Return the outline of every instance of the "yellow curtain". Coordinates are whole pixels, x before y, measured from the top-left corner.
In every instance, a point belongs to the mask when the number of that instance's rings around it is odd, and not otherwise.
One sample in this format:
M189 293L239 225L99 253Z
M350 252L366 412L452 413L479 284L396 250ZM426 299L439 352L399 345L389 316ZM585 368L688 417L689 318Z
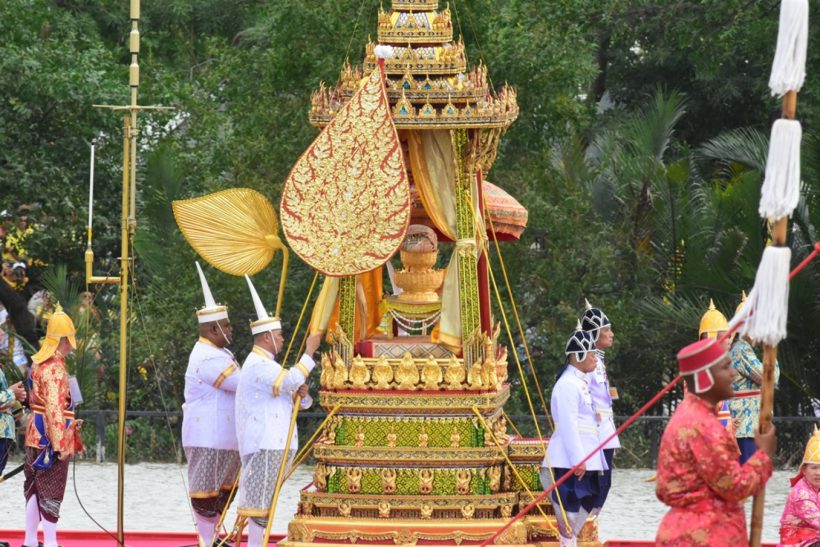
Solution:
M354 343L360 340L370 338L376 334L381 322L380 302L382 297L382 267L356 276L356 311L354 329L355 333L347 333ZM340 278L333 278L327 277L314 307L310 325L312 334L326 330L330 333L337 331L339 317L339 311L338 290Z
M323 284L312 311L310 323L310 334L327 331L331 316L336 306L339 287L340 278L325 276Z
M455 186L456 182L456 161L450 130L445 130L408 132L408 149L414 182L425 210L435 226L440 232L453 241L457 241L456 206ZM431 338L434 342L443 344L456 353L461 351L462 335L459 300L459 283L457 261L457 247L452 253L443 284L441 317L438 327L433 331Z

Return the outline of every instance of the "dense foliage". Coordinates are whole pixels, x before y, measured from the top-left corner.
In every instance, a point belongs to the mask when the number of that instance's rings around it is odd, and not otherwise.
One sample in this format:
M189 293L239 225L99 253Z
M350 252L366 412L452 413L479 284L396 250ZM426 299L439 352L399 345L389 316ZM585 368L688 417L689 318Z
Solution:
M450 3L456 27L467 43L471 62L485 61L495 82L508 82L518 87L522 115L506 135L490 179L518 198L531 212L524 239L501 248L541 384L549 392L565 343L586 298L605 309L615 325L616 343L608 358L611 375L622 395L615 412L629 413L655 392L674 369L674 350L695 337L698 318L711 297L728 316L751 283L767 236L756 206L770 123L780 107L765 88L776 35L777 1L537 0L457 0ZM143 0L140 103L174 105L175 112L142 112L142 150L131 348L130 407L152 409L179 407L183 372L195 333L192 310L201 305L192 252L174 226L169 200L237 186L258 188L276 203L285 174L316 133L307 122L309 94L322 81L335 81L344 58L357 62L368 35L375 35L377 0L300 0L261 2L254 0ZM38 204L36 219L44 226L33 239L32 253L49 265L63 263L81 283L90 141L97 141L95 224L97 269L115 268L118 252L121 144L120 114L91 105L123 103L127 98L127 2L119 0L7 0L0 7L0 209L14 210L20 203ZM819 350L813 326L820 323L819 265L814 265L793 284L788 340L782 346L783 369L777 414L810 413L809 398L820 389L816 366ZM820 223L816 125L820 67L815 34L809 46L808 79L798 109L804 125L804 201L796 215L790 241L796 260L804 257ZM98 376L100 405L113 404L117 373L117 295L113 289L94 288L102 315ZM238 336L235 350L243 356L250 344L242 326L252 312L244 281L209 271L213 292L230 305ZM314 273L299 263L292 265L284 316L292 329ZM524 395L516 389L510 412L525 412ZM268 299L273 300L276 267L261 275L269 282ZM499 283L503 278L497 254L491 258Z

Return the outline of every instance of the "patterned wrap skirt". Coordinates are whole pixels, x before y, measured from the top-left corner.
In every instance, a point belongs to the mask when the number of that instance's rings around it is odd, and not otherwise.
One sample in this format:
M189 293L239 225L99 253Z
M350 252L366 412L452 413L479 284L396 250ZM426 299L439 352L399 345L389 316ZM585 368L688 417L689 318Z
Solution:
M275 487L279 474L285 452L284 450L263 450L242 456L242 472L239 485L238 504L238 515L254 518L260 526L266 524L266 520L273 497ZM296 454L296 450L290 450L287 459L285 473L287 473Z
M221 514L227 504L231 492L239 474L240 464L239 451L199 447L186 447L185 452L188 463L188 482L189 494L194 510L202 516L211 517Z
M38 504L42 518L49 522L58 522L60 507L63 499L67 482L69 466L69 459L62 461L55 457L52 461L52 465L47 469L40 469L33 467L33 463L40 454L41 449L26 446L24 469L24 493L26 501L33 495L37 496Z

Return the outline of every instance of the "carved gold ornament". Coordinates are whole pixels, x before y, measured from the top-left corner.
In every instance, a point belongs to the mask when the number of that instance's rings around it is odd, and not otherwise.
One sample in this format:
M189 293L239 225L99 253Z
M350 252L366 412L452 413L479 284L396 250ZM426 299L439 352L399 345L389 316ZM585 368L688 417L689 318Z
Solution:
M322 353L321 360L320 387L328 389L333 388L333 380L334 374L333 365L329 353Z
M420 379L419 371L412 356L406 352L393 375L397 385L396 389L401 390L416 390L416 385Z
M439 389L439 384L442 380L442 374L441 369L435 359L430 358L426 364L422 367L421 377L424 390L434 391Z
M482 369L482 380L485 389L493 389L497 388L498 380L495 360L490 354L484 361Z
M378 504L379 517L384 519L390 518L391 505L388 501L383 501Z
M353 389L357 389L364 390L368 388L367 384L370 379L370 373L362 358L358 356L354 358L348 375Z
M334 367L333 388L337 390L342 389L347 389L348 371L343 358L338 353L334 352L333 367Z
M348 468L346 475L347 475L347 481L348 491L351 493L358 493L361 489L361 482L363 471L359 468Z
M322 463L318 463L314 469L314 483L317 489L321 491L326 489L327 483L326 484L327 471L326 466Z
M474 390L481 390L483 385L482 370L481 364L477 362L470 367L468 377L468 381L469 389Z
M384 264L399 248L409 223L411 205L408 180L400 143L393 121L380 70L375 68L361 87L322 131L294 166L284 184L280 211L283 230L292 249L313 268L332 276L353 275L370 271Z
M395 493L396 489L396 483L397 473L394 468L386 468L381 470L382 484L382 489L385 494L390 494Z
M387 445L390 448L395 448L397 445L397 436L395 432L395 428L393 424L391 424L390 432L386 435Z
M381 356L373 368L372 379L375 383L372 389L381 390L386 390L390 389L390 384L393 380L394 375L392 367L388 363L387 359L383 356Z
M460 440L461 436L458 431L459 430L455 427L454 427L450 436L451 449L452 448L459 448L460 446Z
M475 506L470 503L464 505L461 509L462 515L465 519L469 519L473 518L475 511Z
M502 505L500 510L502 518L511 518L512 514L512 505L510 504L504 504L506 505Z
M456 492L461 495L468 495L470 492L470 484L472 477L472 473L467 469L458 469L456 472Z
M350 517L352 506L346 501L342 501L338 507L338 511L341 517Z
M498 466L489 467L488 474L490 481L490 490L492 493L496 493L500 490L501 476L502 467Z
M365 438L365 434L362 428L360 427L359 427L355 435L355 446L360 447L364 446Z
M423 425L422 428L419 434L419 438L418 440L420 449L421 448L427 448L428 446L429 436L424 427Z
M420 517L423 519L429 519L432 517L433 509L432 505L426 502L421 504L420 511Z
M466 377L466 370L462 360L461 361L454 356L450 358L445 374L445 380L447 384L447 388L451 390L461 390L464 381Z
M428 469L422 469L418 471L419 475L419 492L422 494L430 494L433 489L433 484L434 474L432 470Z

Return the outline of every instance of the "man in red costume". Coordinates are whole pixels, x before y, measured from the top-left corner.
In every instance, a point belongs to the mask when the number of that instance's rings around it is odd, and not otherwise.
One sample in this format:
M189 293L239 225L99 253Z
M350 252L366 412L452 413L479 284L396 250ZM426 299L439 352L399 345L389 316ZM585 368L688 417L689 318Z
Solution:
M763 489L772 472L771 458L776 446L773 426L766 434L756 433L755 442L758 450L743 466L739 464L739 450L732 434L719 423L716 411L717 404L733 396L732 383L737 374L732 366L726 348L715 339L706 338L683 348L678 354L679 367L689 390L667 425L660 445L656 492L658 499L672 508L663 519L657 533L656 544L667 546L748 546L743 500Z
M26 502L26 532L23 546L34 547L38 545L37 530L41 522L44 532L44 547L57 547L56 530L60 507L65 492L70 456L83 449L77 432L82 421L74 421L73 403L69 390L69 377L64 358L76 347L75 328L71 319L59 305L49 320L46 336L38 352L32 356L33 366L29 377L30 393L30 404L33 415L26 432L25 474L24 491Z

